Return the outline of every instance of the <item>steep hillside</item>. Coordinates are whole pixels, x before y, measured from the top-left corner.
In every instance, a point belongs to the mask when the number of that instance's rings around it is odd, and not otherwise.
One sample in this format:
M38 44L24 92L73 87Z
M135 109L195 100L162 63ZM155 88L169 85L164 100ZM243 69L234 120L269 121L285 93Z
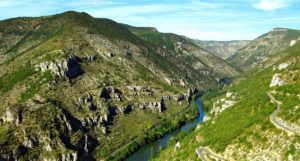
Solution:
M300 98L299 91L300 83L299 79L300 71L300 42L298 42L287 50L281 53L275 58L271 58L264 63L264 65L251 71L235 80L234 84L214 93L208 93L202 97L203 105L206 112L204 120L196 129L187 134L180 135L168 143L168 147L159 154L154 160L208 160L212 159L223 160L300 160L300 140ZM175 144L180 146L176 148Z
M192 44L177 46L172 42L170 46L174 46L173 50L166 48L157 48L156 44L144 40L134 34L125 27L111 20L94 18L85 13L71 12L67 12L51 16L34 18L17 18L6 20L0 22L0 145L0 160L99 160L103 159L112 160L120 160L140 146L177 127L195 115L195 109L188 108L192 95L199 90L209 90L222 87L225 79L235 76L236 72L223 61L208 53L204 53L196 46ZM218 64L215 68L212 64Z
M172 33L162 33L158 32L155 28L137 27L127 26L132 32L141 38L145 40L154 46L156 51L160 53L162 52L165 57L176 64L179 59L187 63L192 65L196 70L201 72L202 74L207 75L204 77L210 77L210 75L215 75L221 80L227 76L234 76L238 73L232 68L226 64L227 63L209 51L202 48L198 46L190 40Z
M192 40L193 42L201 47L206 49L210 51L216 55L217 56L225 60L231 56L235 54L235 52L249 44L251 41L246 40L242 40L224 41L208 41L196 40Z
M232 56L227 59L228 61L237 67L243 70L248 70L260 64L268 59L270 55L275 55L283 51L289 47L293 45L298 41L300 40L300 31L298 30L287 29L281 28L275 28L274 30L261 36L254 40L246 46L238 51Z

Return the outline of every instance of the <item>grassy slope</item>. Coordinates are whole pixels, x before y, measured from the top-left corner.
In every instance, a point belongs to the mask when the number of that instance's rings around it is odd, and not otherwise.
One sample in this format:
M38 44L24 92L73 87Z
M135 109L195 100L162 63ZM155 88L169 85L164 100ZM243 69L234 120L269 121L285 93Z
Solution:
M245 71L251 69L253 64L256 62L260 63L261 61L262 60L257 60L257 58L264 56L268 57L270 55L274 55L278 54L289 47L292 40L297 40L300 36L300 32L299 30L287 29L287 31L272 31L268 33L261 35L246 46L238 51L233 55L226 60L231 63ZM271 35L276 38L268 38L267 36L271 34ZM278 39L276 36L278 36L279 35Z
M120 63L117 59L106 60L99 56L95 62L85 63L80 64L85 73L85 75L79 78L72 84L63 80L56 84L53 91L46 85L54 79L49 73L41 74L33 69L35 65L45 61L52 61L66 57L70 54L94 54L95 52L82 38L80 34L73 34L81 31L80 28L82 24L88 24L88 33L101 35L117 44L121 41L131 42L139 47L150 48L151 46L130 32L125 28L112 21L104 19L93 19L87 15L83 14L79 15L70 11L69 13L47 17L40 22L42 31L37 33L30 33L26 39L28 43L32 43L31 39L40 39L39 43L21 53L16 52L25 46L23 41L16 46L12 46L10 51L11 57L0 66L0 102L6 102L6 96L10 96L12 89L19 92L14 99L19 100L18 103L23 103L27 101L37 94L45 98L58 101L62 107L76 117L83 117L88 115L74 107L74 99L79 96L83 96L88 90L96 90L101 91L100 87L90 86L86 83L96 78L102 88L107 85L112 85L118 87L125 87L124 84L131 85L146 85L156 90L159 96L140 96L132 102L145 101L156 101L160 99L162 94L171 94L185 92L187 88L179 86L171 86L164 82L161 77L151 72L146 64L142 64L136 60L132 59L127 59L126 64L131 70L125 67L120 69ZM165 132L176 127L186 119L191 117L193 111L186 111L184 106L188 104L186 102L182 107L177 103L168 102L166 106L171 107L161 114L153 113L148 110L142 111L134 111L128 115L118 116L109 128L111 132L106 136L102 135L99 129L80 130L67 135L74 144L85 132L101 140L93 155L98 159L105 157L112 151L130 141L141 138L135 143L142 144L146 141L142 139L153 139L160 136ZM61 131L57 131L53 123L56 116L61 114L61 110L53 109L50 104L43 108L51 110L44 113L39 109L28 112L24 110L31 118L32 122L24 121L20 127L26 128L28 132L34 132L34 127L42 126L44 132L50 132L55 133L53 138L59 140L58 135ZM150 54L144 55L148 62L152 62L156 68L168 74L173 75L178 74L179 69L173 64L165 59L157 53L149 49ZM11 127L7 124L1 124L0 139L0 145L12 151L17 145L22 144L20 138L10 135L20 128ZM42 145L28 151L23 160L33 155L35 159L40 154L52 156L61 153L58 149L46 154L42 153ZM128 147L125 150L120 152L120 156L124 155L128 155ZM79 46L85 44L80 50L73 49L73 46ZM167 122L158 128L152 128L162 122ZM19 86L26 87L25 90L18 90ZM41 122L38 121L40 116L45 116ZM5 111L5 106L1 106L0 111ZM50 34L48 36L43 36L44 31ZM57 52L60 48L64 53ZM48 113L53 115L46 116Z
M129 30L142 39L146 41L154 47L154 50L163 50L163 53L166 53L167 55L165 59L167 59L177 65L181 70L179 75L189 75L189 77L184 78L191 84L197 84L200 88L209 89L214 89L217 82L216 83L215 77L223 78L226 79L230 77L234 76L238 74L234 68L226 62L215 56L207 50L201 48L195 44L191 41L185 38L175 34L169 33L159 33L156 29L152 28L142 27L134 27L125 25ZM177 50L175 44L180 43L184 44L182 48L187 48L188 52L186 53ZM203 65L202 69L195 69L199 62ZM209 75L200 72L204 70L205 71L209 71ZM198 80L201 80L205 82L204 84L199 83ZM223 66L220 71L220 66L215 66L215 64ZM190 70L192 72L186 72Z
M223 90L225 91L229 90L237 93L239 97L238 103L222 113L215 119L213 124L211 121L202 123L201 128L196 130L189 134L180 141L182 150L174 152L175 142L157 156L154 160L197 160L197 156L194 150L199 146L208 146L217 152L223 152L229 144L238 143L244 145L250 149L255 146L255 142L251 142L247 139L254 138L260 144L267 146L271 146L267 141L266 136L262 135L263 131L268 130L278 134L282 131L275 128L273 124L270 124L269 117L276 107L271 103L266 93L266 92L270 90L269 85L273 75L275 72L270 67L259 72L256 69L243 76L244 78L241 82ZM294 79L295 81L287 85L280 87L276 87L273 89L280 93L291 93L291 95L286 97L276 96L280 100L284 102L280 116L288 121L292 122L300 119L300 113L294 110L295 105L299 105L299 98L296 99L294 94L299 92L300 83L297 75ZM276 65L300 56L300 43L287 50L288 55L281 59ZM285 71L280 71L284 74L288 70L299 70L300 63L298 58L298 61L292 65ZM202 98L205 106L212 105L211 101L212 97L208 94ZM293 145L291 148L283 149L282 153L286 155L281 157L287 159L288 154L293 153ZM292 142L300 142L299 138L294 138ZM220 91L217 95L222 94ZM258 130L257 127L261 127ZM296 157L300 157L298 154Z

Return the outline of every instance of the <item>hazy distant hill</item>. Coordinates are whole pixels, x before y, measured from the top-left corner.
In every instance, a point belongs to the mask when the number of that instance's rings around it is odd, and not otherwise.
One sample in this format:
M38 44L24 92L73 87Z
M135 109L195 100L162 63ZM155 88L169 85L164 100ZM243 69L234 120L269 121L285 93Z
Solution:
M300 36L300 31L298 30L287 29L281 28L275 28L274 30L263 35L252 41L246 46L238 51L232 56L228 58L228 61L233 64L237 67L243 70L247 70L252 68L267 60L270 55L274 55L279 53L283 51L294 44L299 40Z
M224 60L231 56L235 54L235 52L244 47L252 41L246 40L242 40L224 41L207 41L197 40L193 40L193 42L194 42L201 47L206 49L210 51Z
M209 92L201 98L205 112L204 122L200 123L196 129L187 133L183 133L174 138L168 143L168 147L160 152L153 160L157 161L174 160L208 160L212 159L227 160L300 160L300 110L299 106L300 76L300 43L299 41L289 47L291 39L297 38L298 31L294 30L276 30L259 38L241 51L244 51L254 44L265 42L269 51L275 53L268 53L268 59L264 61L261 65L247 72L235 80L233 84L215 92ZM276 46L272 46L282 52L270 48L269 44L277 44L281 42L280 46L288 48L284 50ZM255 47L250 49L255 52ZM286 37L286 33L291 37Z

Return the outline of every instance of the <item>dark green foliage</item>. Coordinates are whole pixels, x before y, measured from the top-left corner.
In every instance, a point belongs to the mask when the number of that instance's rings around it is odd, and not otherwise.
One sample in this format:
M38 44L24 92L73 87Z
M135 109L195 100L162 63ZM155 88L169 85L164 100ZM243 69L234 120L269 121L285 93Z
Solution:
M69 11L64 13L55 15L51 17L50 21L59 19L57 20L63 21L67 20L66 24L65 22L66 28L71 28L75 26L84 26L88 28L88 32L92 34L99 34L104 36L114 41L121 40L129 41L135 43L139 44L140 43L140 39L134 35L125 27L109 19L101 18L94 18L89 15L89 14L82 12Z
M203 107L203 111L207 112L210 111L213 106L213 103L216 99L216 97L224 95L227 92L224 90L213 90L215 91L211 91L202 96L201 100L202 100Z
M0 127L0 146L3 147L6 145L11 145L12 147L16 145L17 141L13 134L13 127L12 127L8 124L1 124ZM8 148L7 150L9 150Z
M159 47L166 46L168 49L173 50L174 50L174 43L172 39L171 41L172 34L166 34L164 35L156 31L150 30L148 30L144 28L139 28L133 27L129 29L135 34L151 43L155 46L161 46Z
M114 154L109 156L108 160L114 161L118 161L123 159L130 155L133 152L137 150L144 145L149 143L162 137L166 134L176 129L186 122L186 120L189 120L195 117L197 112L194 104L190 104L192 105L185 111L187 112L180 114L183 116L174 117L174 119L173 120L169 120L163 119L165 120L160 121L160 123L155 126L148 131L142 136L137 137L125 146L120 149L115 153ZM180 140L179 139L184 137L186 133L184 132L183 132L178 135L177 134L176 140Z

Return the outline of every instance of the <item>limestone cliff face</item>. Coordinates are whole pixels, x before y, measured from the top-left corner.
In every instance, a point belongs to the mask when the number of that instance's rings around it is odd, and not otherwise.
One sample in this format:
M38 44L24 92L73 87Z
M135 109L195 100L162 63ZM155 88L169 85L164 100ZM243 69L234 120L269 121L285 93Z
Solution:
M61 78L66 77L72 79L70 78L74 78L79 75L83 73L82 68L81 70L80 65L78 62L78 58L77 58L74 56L70 55L68 59L63 59L52 61L47 61L42 63L37 66L41 71L42 72L50 71L53 74Z
M0 160L64 160L68 161L83 160L98 160L107 159L112 155L119 154L114 152L134 141L143 143L143 139L159 136L155 129L162 121L175 127L184 121L191 118L194 114L192 110L187 110L193 95L199 90L208 90L223 87L224 83L220 79L234 76L238 74L222 60L192 43L184 41L180 36L164 35L167 41L170 37L170 42L158 46L147 40L136 35L126 27L111 20L94 18L85 13L68 12L61 14L36 18L22 18L0 21L0 42L7 42L0 49ZM151 29L148 31L160 34L157 30Z

